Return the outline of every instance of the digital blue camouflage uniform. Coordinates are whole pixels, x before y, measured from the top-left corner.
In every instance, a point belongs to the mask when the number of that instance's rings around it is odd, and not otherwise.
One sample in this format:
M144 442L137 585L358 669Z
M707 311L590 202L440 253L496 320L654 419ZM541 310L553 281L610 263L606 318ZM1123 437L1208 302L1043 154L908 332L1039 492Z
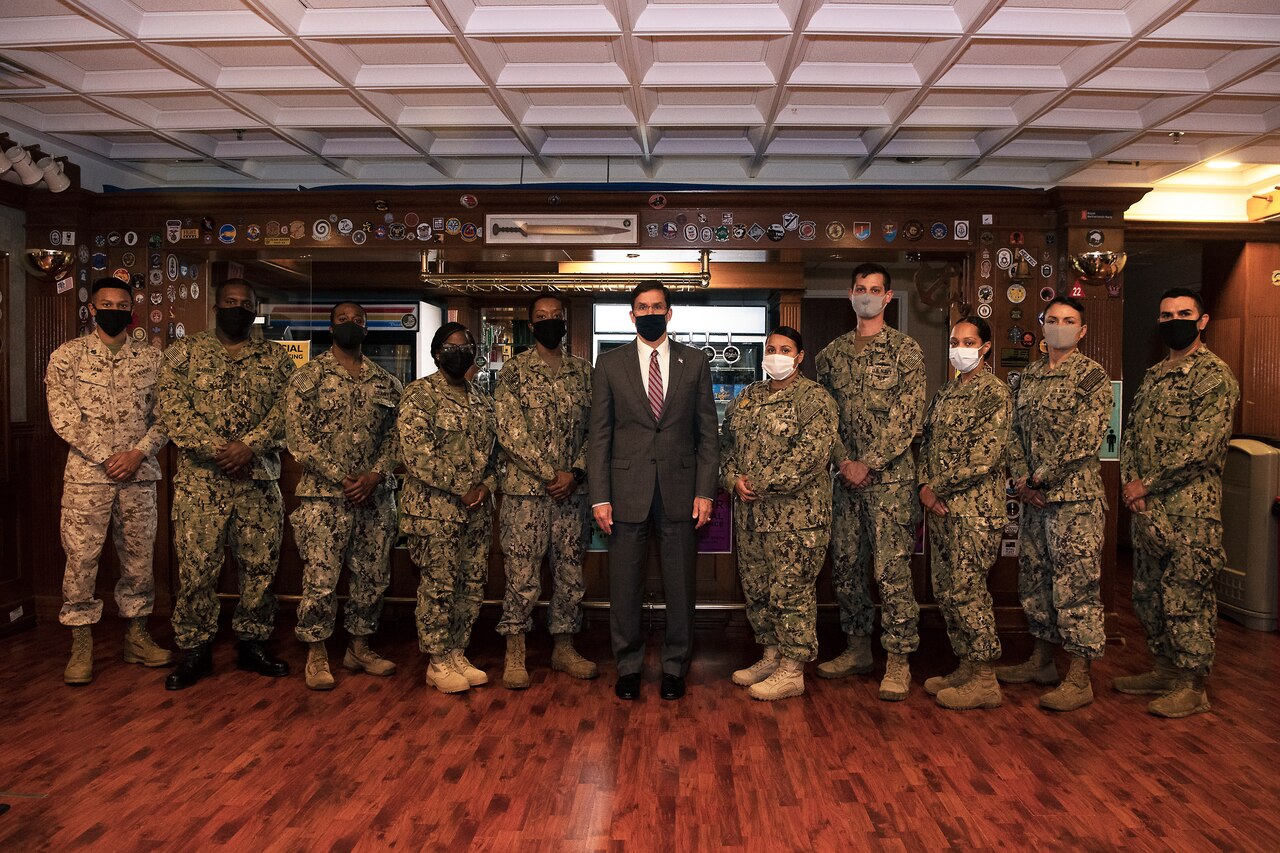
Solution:
M232 355L211 330L173 342L165 352L159 387L161 418L172 440L180 449L172 510L179 585L172 618L177 646L186 650L210 642L216 633L219 605L216 588L228 545L239 569L239 598L232 627L240 639L262 641L271 635L277 603L271 588L277 570L283 523L283 505L278 482L280 471L279 449L285 444L284 389L295 365L284 348L273 342L249 339ZM233 439L245 443L254 454L247 476L228 478L213 460L217 448Z
M768 380L753 383L741 392L727 410L721 432L721 484L732 494L737 477L745 476L759 500L748 502L736 501L734 520L739 571L746 600L746 613L759 645L778 648L782 657L803 662L813 660L817 654L815 582L824 561L830 536L832 494L829 471L832 448L838 440L835 402L820 385L800 375L788 387L773 393Z
M556 501L547 494L546 485L558 471L568 472L576 468L584 471L591 392L591 366L586 360L564 352L558 371L552 368L531 348L507 361L499 374L494 397L498 439L502 450L499 473L502 496L500 515L500 540L505 559L506 591L498 633L506 635L525 633L532 629L532 611L540 593L541 562L550 547L553 589L548 618L549 631L554 635L578 633L582 625L581 601L585 592L582 564L590 529L584 480L567 500Z
M157 349L127 339L115 354L95 331L58 346L51 356L46 372L46 393L51 426L69 445L62 496L61 537L67 560L63 581L63 602L58 621L67 626L92 625L100 620L104 604L95 594L99 560L109 525L122 570L115 588L115 600L121 616L127 618L150 615L154 602L153 552L157 527L156 483L161 477L156 454L168 440L155 415L155 387L162 355ZM133 478L121 483L108 476L103 463L115 453L138 449L145 457Z
M987 586L987 577L999 554L1000 534L1005 522L1005 464L1013 401L1005 383L981 369L966 382L954 377L937 392L927 411L918 467L919 486L928 485L948 508L944 517L925 510L930 543L933 588L955 655L965 661L990 662L1000 658L1001 648L995 625L992 597Z
M839 416L839 439L831 460L836 466L845 459L863 462L872 470L872 481L864 488L846 488L837 477L834 486L832 540L834 585L840 607L842 628L847 635L869 636L874 628L874 608L869 589L868 569L874 572L882 607L882 646L891 653L907 655L918 647L918 605L915 598L910 563L920 513L911 444L921 427L925 404L925 372L922 351L915 340L887 326L868 340L859 354L855 332L849 332L829 344L816 358L817 379L834 398Z
M482 601L492 534L492 500L488 500L472 511L460 501L476 484L484 484L492 493L496 487L497 444L492 400L472 384L459 388L449 385L441 371L406 385L397 420L402 455L407 472L401 499L401 530L407 535L410 554L421 575L415 612L420 651L436 656L466 647Z
M349 598L344 609L344 626L351 636L367 636L376 632L391 568L390 557L397 533L393 473L400 459L395 419L402 388L399 380L365 356L358 377L351 375L329 350L295 372L288 385L286 413L288 449L304 470L296 491L300 506L289 516L304 566L296 636L305 643L325 640L332 634L336 615L336 589L343 564L349 565ZM386 477L365 502L354 506L343 495L343 479L371 472Z
M1016 479L1033 474L1047 500L1044 508L1023 504L1020 549L1019 593L1032 636L1063 647L1071 655L1091 660L1102 656L1105 636L1100 587L1105 501L1098 451L1108 426L1113 400L1111 385L1102 366L1076 350L1053 369L1045 358L1032 363L1024 372L1016 397L1009 458L1010 475Z
M1232 431L1233 414L1239 399L1239 387L1226 364L1203 345L1177 362L1163 361L1148 370L1132 404L1122 443L1121 460L1122 484L1141 479L1148 491L1145 513L1133 513L1131 527L1135 552L1133 602L1154 656L1170 659L1179 668L1206 676L1213 664L1217 614L1213 583L1225 564L1221 524L1222 473Z

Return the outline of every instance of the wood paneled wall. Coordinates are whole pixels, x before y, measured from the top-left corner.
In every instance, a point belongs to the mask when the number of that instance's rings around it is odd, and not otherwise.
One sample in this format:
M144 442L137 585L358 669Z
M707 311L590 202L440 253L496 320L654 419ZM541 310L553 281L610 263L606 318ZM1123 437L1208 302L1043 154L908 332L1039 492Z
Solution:
M1241 385L1241 401L1237 417L1237 432L1280 438L1280 243L1215 243L1205 251L1203 265L1204 295L1210 318L1207 337L1213 347L1231 367Z

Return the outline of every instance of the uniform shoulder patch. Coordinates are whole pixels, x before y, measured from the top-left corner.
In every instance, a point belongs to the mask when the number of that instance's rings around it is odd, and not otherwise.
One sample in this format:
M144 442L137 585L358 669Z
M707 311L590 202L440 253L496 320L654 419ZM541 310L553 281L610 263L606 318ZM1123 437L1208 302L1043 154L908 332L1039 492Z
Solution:
M1195 397L1202 397L1215 390L1223 384L1223 379L1221 375L1215 372L1205 376L1198 380L1192 387L1192 392Z
M1095 367L1081 379L1077 386L1079 393L1083 394L1087 394L1093 391L1106 380L1106 373L1101 368Z
M184 343L175 343L165 349L163 355L168 364L175 368L180 368L188 362L189 358L189 347Z
M898 358L899 365L904 369L913 370L923 366L923 354L921 348L912 341L901 348Z

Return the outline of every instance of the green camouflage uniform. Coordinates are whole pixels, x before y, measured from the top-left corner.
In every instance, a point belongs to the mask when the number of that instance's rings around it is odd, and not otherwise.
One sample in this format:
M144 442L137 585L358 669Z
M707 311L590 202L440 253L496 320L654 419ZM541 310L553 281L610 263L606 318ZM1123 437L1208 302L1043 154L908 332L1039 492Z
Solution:
M109 524L122 569L114 591L120 615L126 618L150 615L154 601L153 551L157 527L156 484L161 474L155 456L168 440L155 415L155 385L162 356L157 349L127 339L114 355L95 331L59 346L50 357L46 373L46 392L51 426L69 445L62 496L61 539L67 558L63 581L64 602L58 617L61 624L71 626L93 625L100 620L104 604L95 594L99 558ZM114 454L130 450L139 450L145 457L135 475L126 483L111 479L102 464Z
M435 656L466 647L482 601L492 532L491 501L469 511L460 499L477 484L484 484L492 493L496 487L497 444L492 400L470 383L463 390L449 385L441 371L410 383L405 389L397 419L402 454L407 473L401 499L401 528L407 535L410 554L421 575L415 612L420 650Z
M501 446L500 482L503 496L500 512L500 542L505 559L506 591L498 633L506 635L525 633L532 629L532 610L541 592L540 577L542 561L550 546L553 589L548 618L549 632L555 635L577 633L583 624L580 604L585 592L582 564L589 533L585 482L565 501L556 501L547 494L546 485L558 471L584 470L591 391L591 365L584 359L565 353L558 371L550 368L532 348L507 361L498 377L494 398L498 439Z
M986 578L999 554L1000 535L1006 516L1004 505L1005 461L1013 402L1006 384L983 369L964 382L954 377L937 392L926 415L918 469L919 486L928 486L948 507L945 517L926 511L934 595L943 616L954 653L962 660L991 663L1002 655Z
M1225 563L1221 520L1222 474L1239 396L1238 384L1224 361L1203 346L1173 364L1162 362L1149 369L1132 403L1127 426L1122 438L1121 463L1122 484L1140 479L1149 491L1145 512L1132 515L1132 534L1135 553L1133 596L1135 610L1148 636L1148 646L1154 655L1172 660L1176 667L1207 675L1213 662L1216 627L1215 579Z
M815 582L826 556L830 533L832 495L828 465L837 439L837 416L834 401L818 384L800 375L782 391L772 392L768 380L754 383L741 392L726 411L721 437L722 483L731 494L738 476L744 475L759 500L737 503L734 518L739 571L746 600L746 611L758 645L779 648L781 656L798 661L812 661L817 654Z
M400 457L394 419L402 388L399 380L364 356L359 377L352 377L329 350L298 370L287 386L286 420L288 449L304 470L296 491L300 506L289 516L304 565L302 598L299 603L296 636L304 642L324 641L332 634L336 616L336 589L343 563L350 565L349 598L344 610L346 631L354 637L375 634L390 576L390 557L397 533L393 473ZM363 504L353 505L343 496L343 479L370 472L382 474L386 478Z
M925 405L925 373L922 350L913 339L887 326L869 340L860 355L855 350L856 332L849 332L829 344L816 358L817 379L834 397L839 415L839 439L830 461L837 465L846 459L863 462L873 471L871 482L861 489L845 487L837 478L834 484L832 544L833 554L833 583L840 606L842 628L847 635L868 636L873 631L874 609L869 589L868 568L874 571L882 606L882 646L893 654L908 654L918 648L918 606L914 593L910 563L920 511L910 446L920 429Z
M179 583L172 619L177 647L190 649L214 639L219 609L216 588L228 545L239 567L239 597L232 628L241 640L265 640L271 635L277 603L270 588L277 570L283 523L283 505L278 483L280 469L279 450L285 442L284 388L295 366L284 348L270 341L248 340L233 356L210 330L175 342L166 349L159 385L160 416L172 440L181 450L174 488L172 514ZM213 462L216 448L234 439L245 443L254 454L247 476L230 478Z
M1047 500L1044 508L1023 504L1021 525L1019 593L1033 637L1063 646L1071 655L1093 660L1102 656L1105 637L1100 585L1105 503L1098 451L1108 426L1114 396L1103 367L1076 351L1054 369L1044 358L1026 368L1017 392L1010 441L1009 470L1014 479L1033 474Z

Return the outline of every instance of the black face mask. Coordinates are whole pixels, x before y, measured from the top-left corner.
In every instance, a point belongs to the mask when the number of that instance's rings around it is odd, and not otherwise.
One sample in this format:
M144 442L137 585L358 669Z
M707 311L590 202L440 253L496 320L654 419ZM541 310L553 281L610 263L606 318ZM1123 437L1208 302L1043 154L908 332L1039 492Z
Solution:
M567 328L565 320L556 318L537 321L532 324L533 334L537 342L547 348L553 350L559 347L565 335Z
M94 318L97 325L108 337L115 337L125 330L131 321L133 316L132 311L124 309L97 309Z
M437 359L437 363L442 371L452 379L459 380L463 378L468 370L474 365L476 353L474 345L456 349L450 348L442 349Z
M635 317L635 323L638 334L647 341L652 342L657 341L665 334L667 321L665 314L648 314Z
M354 322L345 322L331 327L333 339L336 344L344 349L353 349L361 344L367 336L367 328Z
M1176 319L1160 322L1158 326L1161 337L1166 346L1175 351L1179 351L1187 348L1195 341L1199 334L1198 318L1194 320L1188 319Z
M243 339L256 318L256 313L240 306L234 307L219 307L216 311L216 326L229 339L235 341Z

